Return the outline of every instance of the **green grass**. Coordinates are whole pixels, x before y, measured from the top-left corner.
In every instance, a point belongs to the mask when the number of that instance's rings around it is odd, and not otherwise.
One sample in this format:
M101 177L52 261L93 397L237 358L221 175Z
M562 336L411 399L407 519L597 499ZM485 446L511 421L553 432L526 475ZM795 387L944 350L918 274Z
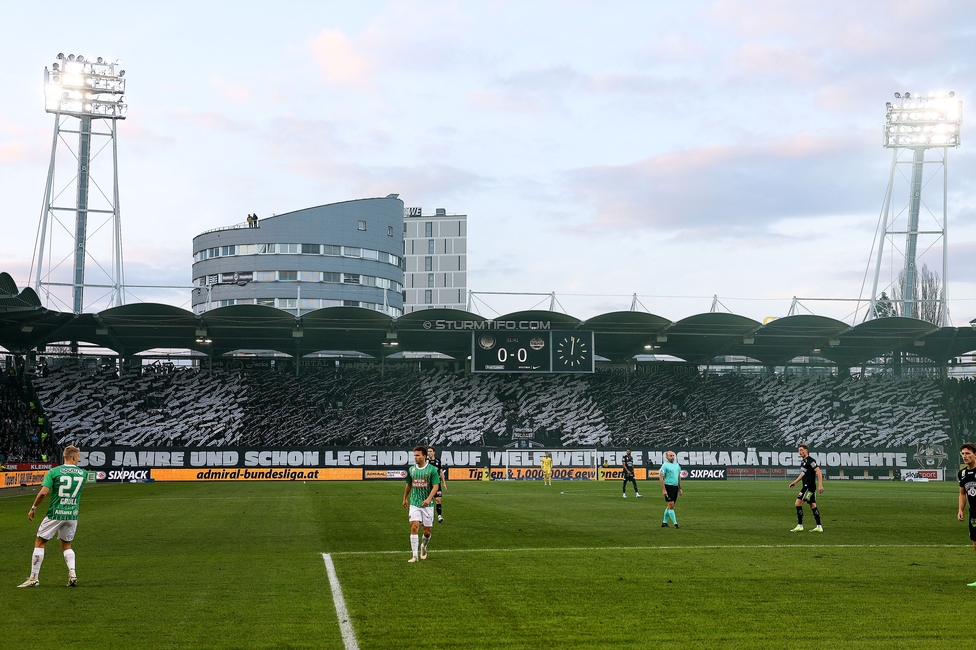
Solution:
M3 647L290 647L343 648L322 553L332 554L361 648L645 648L665 643L673 647L791 648L828 647L961 647L972 639L971 615L976 608L976 558L963 524L955 520L957 488L952 484L829 483L821 501L826 534L788 533L795 522L792 490L783 482L690 482L677 508L681 530L659 528L664 504L654 483L644 484L645 499L620 499L619 483L566 482L547 488L536 482L452 483L445 504L446 524L435 526L429 560L409 565L408 529L400 482L371 483L245 483L101 485L85 489L77 540L80 587L65 589L66 570L56 542L49 545L38 589L14 589L27 575L36 524L25 520L32 495L0 492L0 604Z

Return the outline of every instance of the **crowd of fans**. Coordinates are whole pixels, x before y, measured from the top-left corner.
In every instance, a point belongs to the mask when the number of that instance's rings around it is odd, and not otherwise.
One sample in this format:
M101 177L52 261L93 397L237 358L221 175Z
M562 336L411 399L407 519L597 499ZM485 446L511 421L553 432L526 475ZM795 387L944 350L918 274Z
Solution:
M444 445L508 445L524 443L552 446L682 446L686 447L793 446L803 441L815 446L858 447L894 447L948 443L950 428L973 432L976 382L881 376L865 379L729 374L704 376L681 366L646 372L601 371L590 375L494 375L402 368L383 371L371 366L292 370L155 367L121 375L113 368L63 366L33 381L61 444L146 446L399 445L425 440Z
M30 384L17 368L12 367L0 374L0 466L12 463L45 462L59 458L58 447Z

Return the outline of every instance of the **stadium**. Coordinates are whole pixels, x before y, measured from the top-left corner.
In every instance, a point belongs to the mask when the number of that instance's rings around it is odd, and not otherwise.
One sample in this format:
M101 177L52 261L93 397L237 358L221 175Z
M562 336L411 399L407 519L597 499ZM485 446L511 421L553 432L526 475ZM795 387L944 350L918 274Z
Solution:
M62 53L44 70L45 112L54 116L54 135L32 260L0 263L0 573L6 590L4 646L267 648L638 648L957 647L972 637L964 615L974 592L976 534L976 318L969 320L967 241L950 286L948 216L966 212L968 186L950 183L948 159L958 151L963 101L953 93L897 94L885 105L883 145L891 157L888 184L858 297L848 296L852 264L827 250L843 230L793 248L806 234L749 231L742 239L806 252L798 271L771 263L749 266L747 245L729 255L742 269L689 257L653 275L623 252L628 238L649 258L690 242L707 250L711 220L675 232L662 228L649 248L628 211L681 210L713 192L729 207L739 194L705 162L684 186L674 172L717 156L741 180L743 170L708 142L687 160L662 144L665 162L641 163L623 173L627 186L654 185L653 197L614 186L606 210L582 227L568 215L588 210L581 193L606 181L609 165L573 169L569 205L531 174L513 173L513 188L453 167L448 152L464 130L438 123L410 150L426 167L408 175L383 121L412 102L357 101L340 111L359 128L354 145L337 137L340 119L319 96L310 110L286 102L284 60L263 51L275 70L258 85L285 107L274 129L256 127L258 109L238 120L177 108L169 112L203 129L202 151L228 171L167 188L193 217L139 226L162 249L172 229L183 241L176 276L142 247L123 264L119 147L129 136L142 147L122 151L173 164L177 130L153 134L144 113L128 113L121 60ZM795 299L787 314L727 309L716 292L710 310L646 309L652 289L633 292L630 310L608 309L623 293L586 294L600 307L569 314L553 293L533 293L537 277L565 277L565 287L582 286L573 266L605 273L607 287L628 280L685 292L695 275L734 276L745 294L760 295L767 279L744 272L815 274L804 267L841 270L800 284L821 287L827 298ZM327 28L306 47L333 99L376 91L381 59L383 30L374 25L359 41ZM510 114L541 112L513 89L569 83L594 96L632 84L627 74L585 77L549 68L497 82L502 91L471 91L464 101ZM488 213L483 202L459 214L410 206L476 196L481 186L547 201L532 217ZM835 165L852 149L811 146L800 134L788 156L761 163L770 198L776 164L814 152ZM238 140L263 141L261 181L234 172ZM208 83L231 102L256 102L259 94L215 74ZM557 229L586 241L593 251L554 254ZM552 145L522 135L511 168ZM482 309L490 296L540 301L526 309ZM510 264L509 242L531 252L506 278L487 271ZM263 196L268 214L239 210L241 196ZM816 227L844 212L814 205ZM829 186L866 211L836 174ZM64 625L42 625L38 613L54 610ZM0 119L0 167L11 153ZM761 148L739 143L735 156L755 157ZM614 242L614 256L597 257L600 240ZM487 152L492 137L480 135L472 151ZM297 87L314 88L316 76L304 72ZM781 185L816 184L799 173ZM588 166L604 158L581 145ZM671 181L682 201L666 205ZM680 38L666 47L698 52ZM734 79L749 67L733 56ZM555 232L539 240L536 222ZM343 185L355 171L368 179Z

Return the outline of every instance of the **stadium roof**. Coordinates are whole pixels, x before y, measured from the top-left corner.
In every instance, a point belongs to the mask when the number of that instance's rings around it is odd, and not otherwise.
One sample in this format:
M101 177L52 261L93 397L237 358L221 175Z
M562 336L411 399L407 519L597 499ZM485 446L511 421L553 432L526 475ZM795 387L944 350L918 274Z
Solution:
M217 357L240 350L274 350L297 358L323 350L357 351L377 358L398 352L437 352L462 360L471 353L471 332L485 326L486 321L513 321L520 324L547 323L548 329L594 331L596 355L620 362L645 353L668 355L696 364L708 363L719 355L745 356L765 365L782 365L799 356L820 356L847 368L895 351L907 351L942 364L959 355L976 350L976 331L973 327L941 328L920 320L897 317L872 320L852 327L838 320L814 315L788 316L765 324L730 313L702 313L675 322L644 312L611 312L582 321L566 314L539 310L518 312L490 319L464 311L445 309L420 310L396 319L375 311L354 307L329 307L297 316L272 307L245 304L223 307L198 315L170 305L140 303L116 307L94 314L73 314L47 310L30 288L19 291L8 273L0 273L0 345L13 353L25 353L51 343L69 341L87 342L129 356L152 349L188 349Z

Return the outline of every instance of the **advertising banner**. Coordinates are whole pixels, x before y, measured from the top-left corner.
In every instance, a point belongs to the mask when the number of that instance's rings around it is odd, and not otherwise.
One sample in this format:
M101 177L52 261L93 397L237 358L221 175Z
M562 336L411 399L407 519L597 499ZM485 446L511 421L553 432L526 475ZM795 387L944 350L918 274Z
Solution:
M139 475L112 473L152 470L174 470L169 472L155 472L149 477L157 480L401 480L413 461L412 445L400 448L340 447L199 447L111 447L82 449L79 466L97 472L101 481L149 480ZM541 458L551 455L554 480L622 480L623 449L588 449L570 448L536 449L447 446L438 450L442 466L451 480L542 480ZM781 479L796 477L801 459L795 450L746 447L721 449L673 449L687 480ZM828 480L892 480L913 475L904 472L922 471L916 453L906 448L890 449L816 449L811 451ZM655 480L667 449L632 449L636 480ZM206 474L206 470L250 470L246 472ZM347 473L329 471L311 475L316 470L343 470L353 470ZM939 468L923 468L938 473Z
M902 470L901 477L903 481L915 482L941 481L945 480L945 470L941 469Z
M297 470L289 468L275 468L259 469L238 468L234 469L151 469L151 478L155 481L294 481L357 481L363 479L363 470L358 468Z
M702 468L681 471L681 476L682 480L727 480L727 468L722 467L720 468L710 468L706 469Z
M26 471L0 472L0 487L9 488L24 486L31 486L40 485L47 471Z
M52 463L48 462L46 463L17 463L9 464L4 467L4 471L46 471L60 464L61 463Z

